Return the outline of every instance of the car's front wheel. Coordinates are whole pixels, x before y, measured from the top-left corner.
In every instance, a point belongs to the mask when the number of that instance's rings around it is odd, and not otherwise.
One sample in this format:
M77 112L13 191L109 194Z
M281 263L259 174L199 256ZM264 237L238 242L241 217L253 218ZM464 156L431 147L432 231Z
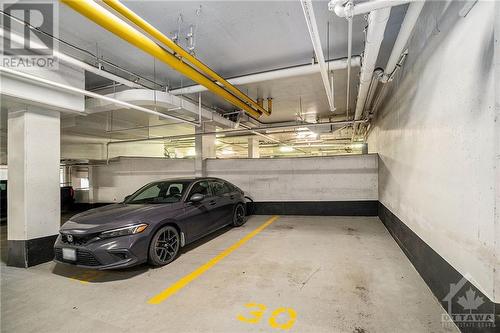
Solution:
M180 239L178 231L172 226L165 226L158 230L151 240L149 251L149 263L154 266L163 266L173 261L176 257L179 251L180 245Z
M240 204L237 204L234 210L233 217L233 226L239 226L243 225L246 221L246 212L245 207L243 204L239 203Z

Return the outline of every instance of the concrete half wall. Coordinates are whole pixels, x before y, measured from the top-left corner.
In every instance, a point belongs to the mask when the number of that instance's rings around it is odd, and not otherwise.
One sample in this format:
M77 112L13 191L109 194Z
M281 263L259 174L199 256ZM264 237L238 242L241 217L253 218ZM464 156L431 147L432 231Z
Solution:
M370 155L352 155L328 157L265 159L206 160L207 176L223 178L242 188L253 200L270 202L277 201L345 201L378 200L377 154Z
M223 178L238 186L255 201L261 202L278 201L378 201L378 159L376 154L370 155L361 155L282 159L227 159L223 160L211 159L205 161L206 172L207 176ZM178 177L192 177L194 173L194 159L127 158L121 158L106 165L92 167L90 196L95 203L104 202L118 202L146 183L157 180Z

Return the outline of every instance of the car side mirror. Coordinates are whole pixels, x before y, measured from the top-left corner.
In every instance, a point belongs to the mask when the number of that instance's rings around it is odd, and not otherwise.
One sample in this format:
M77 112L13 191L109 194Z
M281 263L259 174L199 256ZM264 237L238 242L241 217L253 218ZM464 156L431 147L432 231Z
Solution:
M204 195L200 193L196 193L192 195L189 199L190 202L199 202L203 200L204 199Z
M129 195L125 196L125 197L123 201L124 202L128 200L131 196L132 195Z

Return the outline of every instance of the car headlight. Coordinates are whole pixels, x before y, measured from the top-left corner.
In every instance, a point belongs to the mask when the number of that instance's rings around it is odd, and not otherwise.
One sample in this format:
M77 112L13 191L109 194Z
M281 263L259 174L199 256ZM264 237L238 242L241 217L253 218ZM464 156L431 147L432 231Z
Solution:
M143 232L148 226L148 224L142 223L143 224L138 224L130 226L114 229L102 232L99 236L101 238L108 238L122 236L136 234Z

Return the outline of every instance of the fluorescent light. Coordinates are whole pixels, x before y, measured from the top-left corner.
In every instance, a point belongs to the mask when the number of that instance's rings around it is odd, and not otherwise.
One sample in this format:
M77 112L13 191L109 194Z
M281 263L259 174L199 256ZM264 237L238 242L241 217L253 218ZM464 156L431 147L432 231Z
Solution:
M188 148L185 153L185 156L194 156L196 155L196 151L194 147L190 147L192 148Z
M291 152L295 149L293 147L289 146L280 146L280 151L283 152Z

